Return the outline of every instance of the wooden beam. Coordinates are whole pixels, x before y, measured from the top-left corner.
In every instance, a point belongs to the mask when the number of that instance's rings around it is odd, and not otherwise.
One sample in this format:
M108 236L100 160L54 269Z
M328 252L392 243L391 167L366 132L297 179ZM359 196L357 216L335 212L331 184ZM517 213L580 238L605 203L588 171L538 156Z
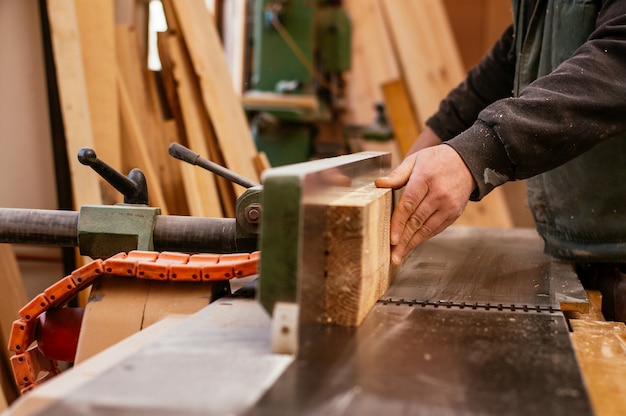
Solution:
M231 79L216 28L203 0L189 0L182 2L172 2L181 31L193 63L195 73L198 78L203 101L212 123L225 161L228 168L241 175L255 181L259 180L255 169L253 160L257 152L241 103L233 89ZM237 196L241 195L245 190L236 186L234 190Z
M71 176L74 208L77 209L86 204L101 204L102 200L100 192L99 176L86 167L80 164L77 158L78 151L83 147L94 147L94 143L82 56L79 33L74 0L48 0L47 4L49 17L61 106L65 131L68 158Z
M343 190L309 198L306 202L308 212L314 212L322 218L322 241L325 261L324 274L324 322L345 326L358 326L388 287L391 280L389 233L392 199L392 191L388 189L380 189L371 184L347 193Z

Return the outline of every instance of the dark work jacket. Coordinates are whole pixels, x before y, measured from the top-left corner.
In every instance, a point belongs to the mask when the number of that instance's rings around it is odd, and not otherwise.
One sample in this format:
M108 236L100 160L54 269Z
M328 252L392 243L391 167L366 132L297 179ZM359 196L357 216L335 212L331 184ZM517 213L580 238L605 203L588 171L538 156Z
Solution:
M477 66L471 69L466 80L443 101L438 112L426 122L442 139L459 153L471 171L478 185L471 198L478 201L495 187L511 180L527 179L529 203L538 231L546 243L546 251L556 257L581 261L626 262L626 0L513 0L513 24Z

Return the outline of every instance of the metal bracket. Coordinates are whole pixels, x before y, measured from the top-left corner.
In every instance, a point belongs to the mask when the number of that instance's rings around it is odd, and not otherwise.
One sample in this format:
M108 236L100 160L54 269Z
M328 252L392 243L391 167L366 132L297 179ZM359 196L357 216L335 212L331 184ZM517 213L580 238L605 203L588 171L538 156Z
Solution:
M160 208L142 206L118 204L113 206L85 205L81 207L78 222L78 243L80 250L80 254L94 258L106 258L123 251L127 252L131 250L153 250L153 233L156 217L161 213Z

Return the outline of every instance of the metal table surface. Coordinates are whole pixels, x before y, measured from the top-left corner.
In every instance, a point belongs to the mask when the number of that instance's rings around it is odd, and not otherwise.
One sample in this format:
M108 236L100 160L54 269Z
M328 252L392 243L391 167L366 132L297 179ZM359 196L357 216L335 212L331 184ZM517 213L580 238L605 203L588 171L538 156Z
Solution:
M430 415L527 415L539 412L552 415L593 414L569 338L567 321L560 309L563 300L577 308L589 303L571 267L556 261L543 253L543 244L534 230L522 229L509 230L467 227L453 227L414 251L398 273L393 283L358 329L333 327L313 328L297 359L248 415L288 414L317 415L407 414Z
M83 383L69 383L73 388L58 388L84 367L80 365L28 394L47 402L38 414L55 415L118 415L157 414L277 415L288 414L319 415L415 414L420 415L528 415L537 412L553 415L593 414L571 345L566 320L559 308L559 298L576 299L581 288L571 270L557 265L542 253L542 243L532 230L497 230L452 227L414 251L385 295L358 328L319 326L302 328L304 341L296 358L270 353L270 319L258 302L250 298L221 298ZM516 304L514 310L497 305ZM60 389L68 394L54 396Z
M519 415L545 414L550 415L587 415L592 413L570 343L566 321L561 313L490 312L478 310L440 309L408 305L378 304L357 331L331 326L317 334L263 398L246 414L253 415Z

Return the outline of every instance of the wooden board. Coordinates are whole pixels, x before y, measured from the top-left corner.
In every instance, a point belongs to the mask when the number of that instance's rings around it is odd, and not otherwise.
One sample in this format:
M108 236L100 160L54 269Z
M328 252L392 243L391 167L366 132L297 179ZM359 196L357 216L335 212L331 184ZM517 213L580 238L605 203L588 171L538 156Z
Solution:
M222 10L221 31L226 59L232 80L233 88L236 94L241 96L246 88L245 81L245 66L247 43L246 33L247 13L247 0L224 0L221 6Z
M204 158L211 159L211 155L205 139L207 135L211 134L211 129L203 109L203 105L196 86L192 68L179 37L173 34L164 34L163 41L167 45L166 49L169 55L168 59L171 63L171 71L174 78L186 136L187 146ZM223 213L214 174L195 166L180 162L184 179L185 193L191 216L222 217Z
M259 181L254 165L253 160L256 154L256 148L240 101L233 89L231 79L217 32L211 17L202 0L191 0L183 2L172 2L181 31L193 63L195 73L198 78L204 104L214 128L227 167L237 173L254 181ZM246 190L240 187L234 187L237 197Z
M19 318L18 312L28 301L21 274L12 247L7 244L0 244L0 291L2 298L0 305L0 343L3 352L0 356L0 387L0 410L2 407L2 400L11 401L15 399L17 392L10 369L9 359L12 354L6 349L9 339L13 321Z
M159 173L154 165L151 153L151 145L154 138L160 136L160 132L154 123L154 119L150 119L148 92L136 45L134 31L123 25L117 25L116 30L116 45L118 66L117 89L119 96L121 119L125 134L125 167L129 170L133 168L140 168L146 176L150 201L150 205L161 208L161 214L166 215L169 211L162 190Z
M114 0L75 0L77 18L90 113L91 124L93 131L93 143L98 156L108 164L119 171L122 167L121 152L121 142L119 124L119 113L116 89L116 62L115 43ZM109 185L102 187L105 203L110 204L123 201L121 195Z
M326 322L343 326L358 326L388 287L391 279L389 233L392 198L392 190L375 188L373 183L348 193L339 192L337 198L329 200L327 196L315 202L320 208L320 212L325 218L325 230L323 238L325 257L324 318Z
M574 319L570 321L572 329L571 339L592 404L596 416L608 416L624 414L626 410L626 326L622 323L578 319Z
M441 99L464 78L465 70L459 54L445 10L440 0L425 0L418 2L412 1L402 2L390 0L381 0L388 29L392 36L393 43L413 105L417 113L420 127L423 128L427 118L437 111Z
M407 156L408 152L418 136L419 130L416 116L403 79L398 79L382 84L382 89L385 99L387 116L393 129L394 136L403 157Z
M381 6L378 0L346 0L344 4L350 16L352 24L352 68L348 82L350 119L353 124L369 124L373 122L375 117L374 105L386 99L381 89L383 84L400 78L400 70L393 49L392 43L383 18Z
M100 193L99 176L80 163L77 158L78 151L83 147L94 147L94 142L90 114L89 101L86 89L86 83L74 0L48 0L47 4L49 17L59 93L65 132L67 152L72 182L73 205L75 209L86 204L102 204L102 199Z

